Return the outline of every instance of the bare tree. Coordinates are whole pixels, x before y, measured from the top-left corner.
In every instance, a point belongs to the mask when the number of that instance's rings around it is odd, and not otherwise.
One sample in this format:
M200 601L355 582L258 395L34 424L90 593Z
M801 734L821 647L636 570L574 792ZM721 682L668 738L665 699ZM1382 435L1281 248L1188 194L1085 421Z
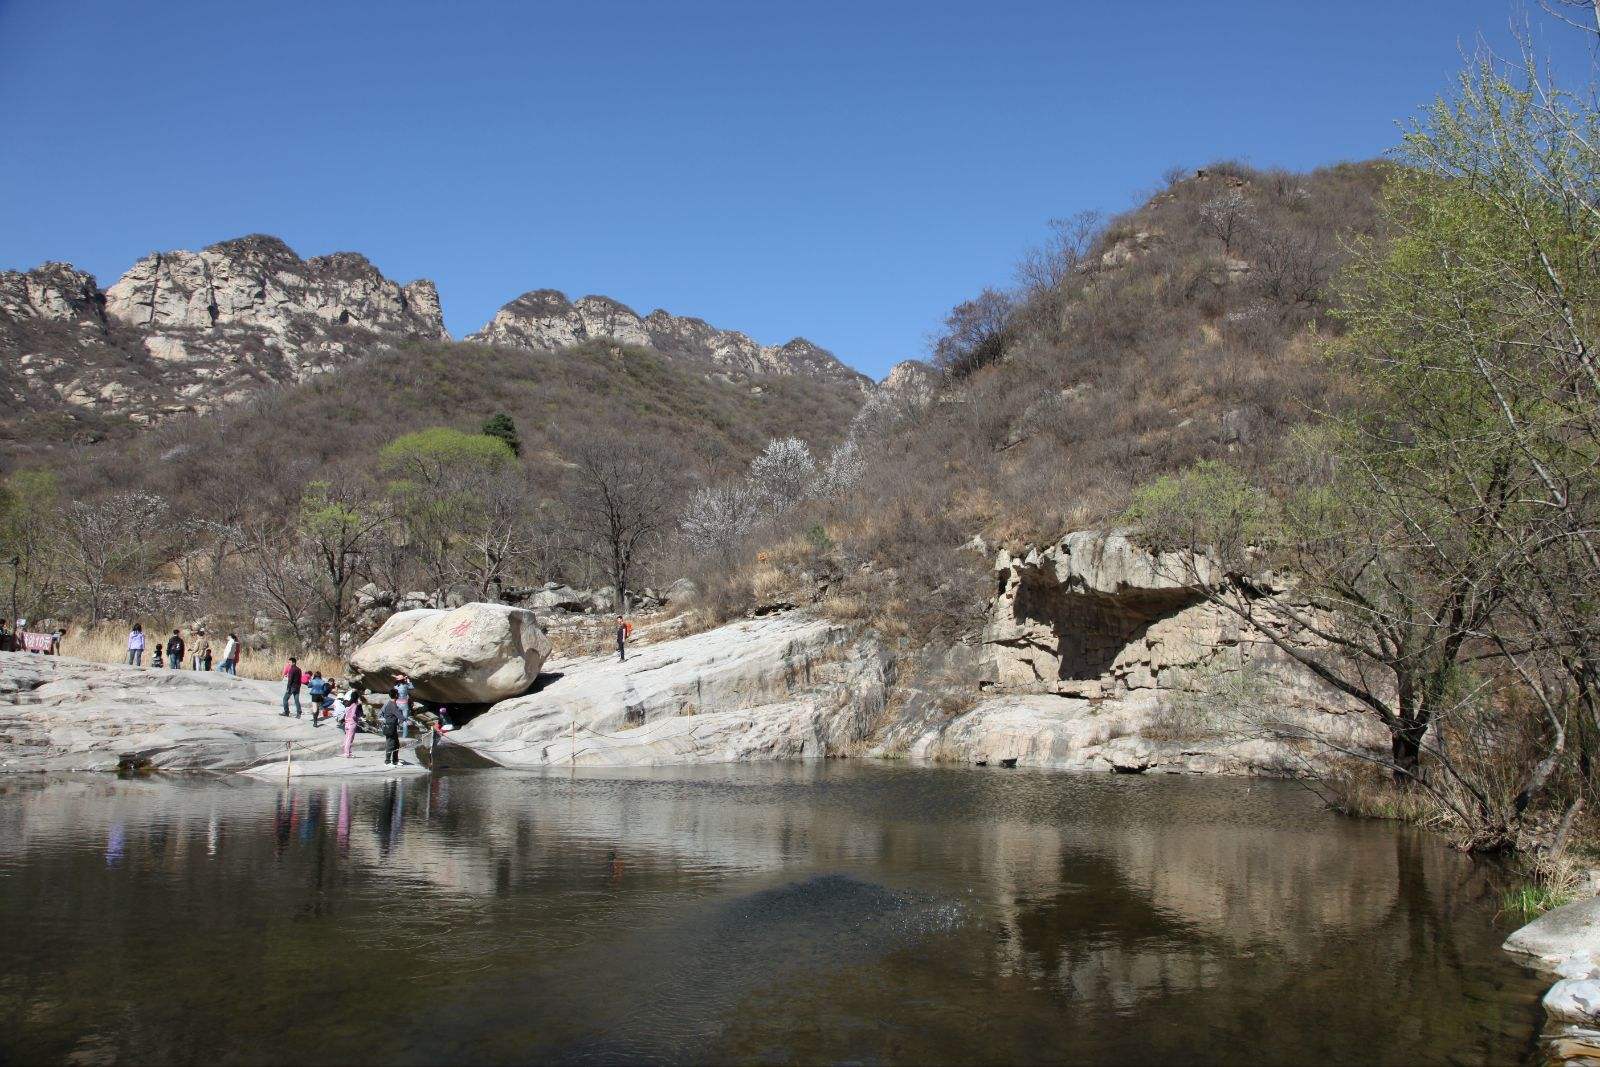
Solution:
M166 501L152 493L123 491L90 501L71 501L61 510L57 524L58 540L65 572L88 600L92 621L100 620L108 587L119 578L134 577L143 580L155 550L154 540L168 511Z
M1318 228L1309 233L1278 231L1262 235L1249 246L1255 262L1254 280L1264 294L1284 304L1309 305L1320 300L1331 279L1334 266L1334 242L1325 230Z
M989 287L972 300L956 305L945 319L945 331L935 339L932 345L932 357L934 365L952 378L963 377L1003 357L1010 335L1011 321L1015 306L1011 296Z
M314 605L317 574L295 528L286 526L278 519L269 517L243 520L232 524L213 524L212 531L219 541L226 544L243 582L246 602L252 612L261 612L279 621L299 644L308 640L307 624Z
M1200 207L1199 214L1201 225L1205 232L1222 242L1225 252L1231 252L1234 243L1255 220L1255 214L1248 199L1241 190L1235 188L1224 191Z
M531 560L535 520L528 482L520 466L499 466L491 468L471 468L462 472L455 489L462 501L450 553L453 577L476 588L480 596L488 598L493 590L497 599L503 599L505 585L519 567Z
M565 504L573 548L598 566L614 586L619 610L627 611L631 581L646 553L670 525L677 504L676 475L659 456L622 442L594 439L578 444L569 473Z
M1104 216L1099 211L1085 210L1064 219L1051 219L1049 223L1050 235L1044 242L1027 250L1016 268L1017 279L1025 293L1031 296L1046 294L1059 290L1083 262L1104 228Z
M298 527L302 549L310 553L317 564L310 590L328 622L331 648L336 654L342 651L351 588L361 571L364 551L370 539L390 521L386 506L358 485L347 481L318 481L309 485L301 506Z

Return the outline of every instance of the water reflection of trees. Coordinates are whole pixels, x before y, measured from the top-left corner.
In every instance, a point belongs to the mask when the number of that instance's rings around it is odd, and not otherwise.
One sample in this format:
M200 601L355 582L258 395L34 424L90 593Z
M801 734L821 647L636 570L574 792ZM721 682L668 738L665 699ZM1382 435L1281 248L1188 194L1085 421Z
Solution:
M1322 1049L1329 1058L1359 1058L1357 1018L1407 1036L1408 1049L1434 1040L1502 1049L1504 1033L1533 1032L1536 993L1506 982L1486 918L1486 872L1418 835L1320 816L1287 791L1212 782L1167 784L845 767L586 777L473 774L367 783L65 782L11 790L0 808L0 853L18 873L0 886L0 905L39 917L14 947L58 960L51 973L24 971L0 1004L64 1021L109 997L140 1024L113 1048L165 1048L173 1059L202 1059L213 1044L135 977L159 969L179 987L255 972L258 986L315 970L327 988L362 988L390 969L435 974L443 1009L475 1010L467 991L567 981L574 1019L590 1010L573 975L596 973L639 947L662 901L686 901L838 871L893 888L961 902L966 921L911 953L875 944L871 964L815 978L816 1010L902 1010L894 996L961 999L982 982L1007 1000L983 1026L990 1049L1033 1045L1059 1058L1198 1058L1180 1043L1209 1028L1262 1059L1283 1048ZM804 1003L808 979L786 970L783 996ZM657 936L660 959L682 956L681 939ZM173 926L173 901L201 909ZM165 1024L187 1034L188 1046L159 1036ZM817 1049L821 1058L850 1056L842 1045ZM959 1047L962 1034L924 1028ZM875 986L840 991L869 973ZM35 1049L54 1060L73 1048Z

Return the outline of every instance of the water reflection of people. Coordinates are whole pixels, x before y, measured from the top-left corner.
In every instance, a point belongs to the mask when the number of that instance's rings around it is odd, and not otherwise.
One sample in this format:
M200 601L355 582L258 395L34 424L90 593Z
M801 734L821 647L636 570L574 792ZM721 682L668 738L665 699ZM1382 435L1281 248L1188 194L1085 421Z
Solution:
M608 883L613 886L619 886L622 880L624 864L615 849L608 852Z
M276 847L276 853L281 856L289 842L293 826L294 800L293 794L286 795L281 789L277 794L274 824Z
M384 806L375 825L380 849L380 855L386 857L396 843L403 819L403 798L398 781L392 779L385 784Z
M299 825L299 838L302 844L309 842L320 821L321 805L321 795L314 791L309 793Z
M348 783L341 784L336 825L336 842L342 855L348 851L351 822L351 804Z
M123 822L117 821L112 824L109 830L105 855L105 861L108 867L114 867L120 865L125 852L125 828Z

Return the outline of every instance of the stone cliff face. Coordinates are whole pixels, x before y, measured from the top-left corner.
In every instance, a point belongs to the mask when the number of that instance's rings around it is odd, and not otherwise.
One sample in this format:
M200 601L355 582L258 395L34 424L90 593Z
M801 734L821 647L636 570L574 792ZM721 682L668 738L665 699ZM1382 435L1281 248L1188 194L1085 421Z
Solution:
M483 329L469 336L466 340L538 351L557 349L591 339L605 339L653 348L668 356L707 363L711 371L735 380L765 375L797 375L825 381L853 383L867 388L870 382L825 350L799 337L781 346L763 346L741 332L718 329L699 319L675 316L659 309L643 317L619 302L603 296L586 296L572 302L561 292L547 289L528 292L504 306Z
M28 272L0 271L0 316L13 320L32 319L84 324L102 328L105 324L104 300L92 276L65 263L50 262Z
M382 275L363 255L345 252L303 260L279 239L263 235L254 235L214 245L199 252L180 251L151 254L137 263L105 292L106 312L111 317L131 325L159 329L207 329L220 326L253 326L282 337L309 320L435 340L448 339L440 314L437 294L430 282L422 281L403 287Z
M1315 679L1269 640L1202 596L1187 575L1220 582L1207 563L1148 552L1115 533L1084 531L1022 554L1000 553L995 566L997 596L974 669L991 695L952 719L931 706L909 713L887 733L879 751L900 751L916 757L1133 771L1155 768L1210 772L1296 775L1329 751L1319 741L1347 749L1383 750L1386 740L1377 725Z
M120 420L149 424L173 415L208 411L244 398L263 386L292 383L351 361L398 339L448 340L435 287L424 279L403 286L387 278L362 255L346 252L303 260L278 238L256 235L217 244L202 250L153 253L137 263L102 294L93 277L66 264L51 263L27 272L0 272L0 394L16 412L82 424L91 438ZM10 431L26 442L28 425Z

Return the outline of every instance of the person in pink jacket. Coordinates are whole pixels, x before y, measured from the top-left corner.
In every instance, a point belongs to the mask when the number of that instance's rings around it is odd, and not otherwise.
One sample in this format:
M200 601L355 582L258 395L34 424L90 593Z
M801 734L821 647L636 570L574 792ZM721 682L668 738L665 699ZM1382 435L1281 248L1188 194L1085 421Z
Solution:
M352 687L335 705L335 712L344 726L345 736L343 755L347 758L351 758L360 710L362 691L359 687Z

